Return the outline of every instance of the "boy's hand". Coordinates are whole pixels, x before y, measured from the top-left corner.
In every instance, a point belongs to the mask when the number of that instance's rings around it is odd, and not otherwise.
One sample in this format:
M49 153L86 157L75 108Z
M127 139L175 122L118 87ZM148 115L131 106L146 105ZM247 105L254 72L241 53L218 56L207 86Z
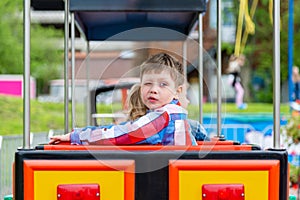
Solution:
M50 138L49 144L57 144L64 141L70 141L70 134L72 133L70 133L63 135L59 135L51 137Z

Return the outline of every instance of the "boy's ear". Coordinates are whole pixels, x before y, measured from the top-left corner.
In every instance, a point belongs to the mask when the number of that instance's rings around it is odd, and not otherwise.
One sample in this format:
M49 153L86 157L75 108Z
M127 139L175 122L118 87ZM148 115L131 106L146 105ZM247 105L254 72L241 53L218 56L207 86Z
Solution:
M176 99L179 99L179 94L181 94L183 90L183 85L182 85L178 86L178 87L176 91L176 95L175 93L176 96Z

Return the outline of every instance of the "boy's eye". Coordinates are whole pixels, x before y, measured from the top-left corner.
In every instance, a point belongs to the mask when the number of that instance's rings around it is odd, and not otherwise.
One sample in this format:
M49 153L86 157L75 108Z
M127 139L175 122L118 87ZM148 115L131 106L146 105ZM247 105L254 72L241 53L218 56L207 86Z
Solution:
M166 85L168 84L163 82L159 84L161 88L162 87L168 86Z
M151 85L151 82L145 82L144 85Z

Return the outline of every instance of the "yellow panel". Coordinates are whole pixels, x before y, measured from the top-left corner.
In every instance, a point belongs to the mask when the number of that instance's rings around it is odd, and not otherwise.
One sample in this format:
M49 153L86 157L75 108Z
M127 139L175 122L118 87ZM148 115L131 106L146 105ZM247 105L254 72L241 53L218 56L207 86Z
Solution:
M112 200L124 199L124 171L34 171L34 199L37 200L43 199L44 200L53 200L58 198L56 197L57 191L57 185L62 184L79 184L98 183L100 186L100 200Z
M179 170L179 200L186 200L201 199L202 191L202 184L218 184L235 183L239 183L244 184L245 196L245 200L251 200L255 199L264 200L268 200L269 182L268 184L269 178L268 179L269 174L268 171L203 171L183 170Z

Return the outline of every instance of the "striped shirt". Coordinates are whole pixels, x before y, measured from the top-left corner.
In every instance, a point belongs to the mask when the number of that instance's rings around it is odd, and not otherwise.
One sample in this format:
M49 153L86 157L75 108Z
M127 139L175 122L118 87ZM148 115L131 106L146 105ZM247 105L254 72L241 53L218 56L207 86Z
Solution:
M104 127L93 128L75 129L71 134L71 143L76 144L105 145L121 145L144 144L180 145L196 145L195 139L191 134L189 125L187 119L187 111L179 105L177 100L173 100L171 103L147 113L147 114L132 122L128 122L121 125L114 125L108 128Z

